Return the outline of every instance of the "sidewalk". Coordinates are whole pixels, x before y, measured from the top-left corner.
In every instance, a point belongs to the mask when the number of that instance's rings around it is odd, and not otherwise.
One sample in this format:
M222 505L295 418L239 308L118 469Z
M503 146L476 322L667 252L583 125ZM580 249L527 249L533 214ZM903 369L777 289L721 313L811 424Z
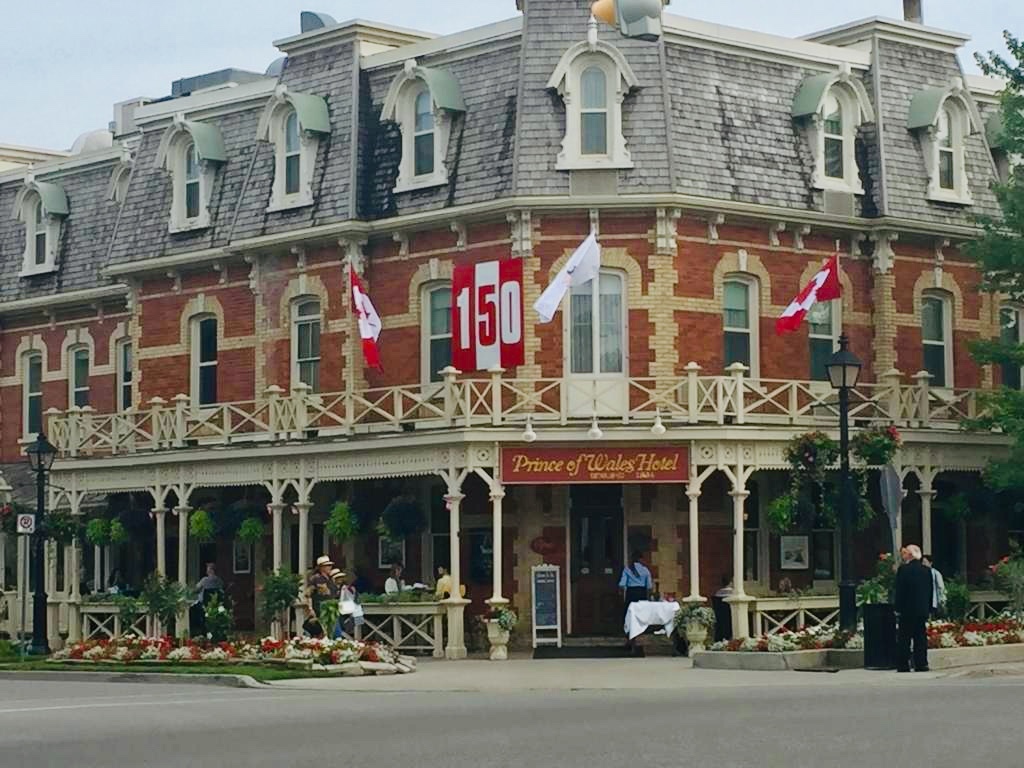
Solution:
M769 672L693 669L688 658L534 660L527 658L517 658L504 662L469 660L454 662L421 659L415 674L386 677L312 679L272 682L274 688L377 692L503 692L526 691L627 690L668 690L734 687L833 686L854 684L913 685L950 676L942 672L901 675L894 672L847 670L837 673Z

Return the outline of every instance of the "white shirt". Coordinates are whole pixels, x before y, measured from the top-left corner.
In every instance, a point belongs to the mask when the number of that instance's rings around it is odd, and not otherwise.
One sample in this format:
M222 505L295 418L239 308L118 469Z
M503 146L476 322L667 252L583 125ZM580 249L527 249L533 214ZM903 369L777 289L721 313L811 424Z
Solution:
M388 577L385 583L385 594L394 594L399 593L404 585L393 577Z
M945 601L945 592L944 579L942 575L936 568L932 567L931 570L932 574L933 590L932 609L938 609Z

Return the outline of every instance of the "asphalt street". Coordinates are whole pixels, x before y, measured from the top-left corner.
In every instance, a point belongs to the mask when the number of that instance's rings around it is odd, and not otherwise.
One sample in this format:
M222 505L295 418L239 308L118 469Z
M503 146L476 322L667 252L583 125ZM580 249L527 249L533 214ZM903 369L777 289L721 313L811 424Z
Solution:
M115 766L233 767L336 766L483 768L491 766L589 768L725 766L856 768L888 766L942 768L970 765L1024 765L1024 741L1020 729L1024 707L1024 682L1021 678L908 680L906 684L855 679L841 686L834 676L805 675L801 685L703 686L687 688L685 672L677 689L480 692L372 692L345 690L237 689L187 685L0 680L0 765L4 768L108 768Z

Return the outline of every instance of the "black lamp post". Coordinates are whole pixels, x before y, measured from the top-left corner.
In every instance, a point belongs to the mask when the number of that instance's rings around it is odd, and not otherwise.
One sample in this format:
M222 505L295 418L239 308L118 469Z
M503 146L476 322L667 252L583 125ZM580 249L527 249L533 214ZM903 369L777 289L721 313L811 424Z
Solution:
M826 367L831 384L838 390L839 402L840 449L840 538L841 542L840 559L839 616L841 629L853 631L856 627L857 612L856 603L856 583L852 571L853 520L855 505L855 492L851 484L849 434L849 391L856 386L862 365L861 361L849 350L849 338L843 333L839 340L839 349L832 357Z
M34 443L25 449L32 471L36 473L37 496L36 525L34 537L34 556L33 571L35 586L33 601L33 634L31 650L33 654L48 655L50 651L48 645L47 618L47 595L45 589L45 540L44 527L46 476L51 467L56 454L56 449L46 438L44 434L38 433Z

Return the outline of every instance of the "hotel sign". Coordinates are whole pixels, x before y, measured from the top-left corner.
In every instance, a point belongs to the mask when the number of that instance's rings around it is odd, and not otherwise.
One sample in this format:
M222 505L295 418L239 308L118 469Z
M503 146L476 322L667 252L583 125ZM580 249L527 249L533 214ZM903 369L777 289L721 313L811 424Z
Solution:
M621 483L682 483L688 480L688 452L686 447L638 447L610 448L528 447L502 447L501 452L501 481L505 484Z

